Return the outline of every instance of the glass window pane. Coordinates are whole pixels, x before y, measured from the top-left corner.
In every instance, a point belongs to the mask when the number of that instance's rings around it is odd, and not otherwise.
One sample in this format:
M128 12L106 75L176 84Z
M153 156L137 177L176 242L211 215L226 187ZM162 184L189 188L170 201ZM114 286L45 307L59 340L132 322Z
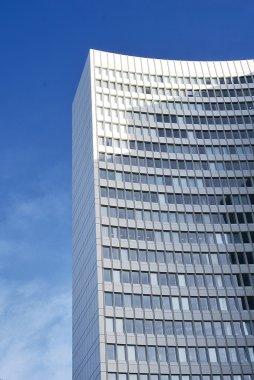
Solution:
M184 348L178 348L179 357L179 361L182 362L187 362L186 351L186 349Z
M110 360L115 360L115 346L112 344L107 344L107 359Z
M117 345L117 359L120 360L125 361L125 346L119 345Z

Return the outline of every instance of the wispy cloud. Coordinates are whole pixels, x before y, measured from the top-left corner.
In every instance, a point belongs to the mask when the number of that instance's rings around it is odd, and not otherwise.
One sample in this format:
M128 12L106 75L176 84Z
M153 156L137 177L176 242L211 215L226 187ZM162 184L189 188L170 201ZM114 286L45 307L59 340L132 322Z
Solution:
M0 379L7 380L46 380L71 380L71 327L70 256L70 191L66 177L66 168L56 165L45 172L39 172L36 176L27 178L25 185L14 187L10 186L6 188L0 201L1 214L0 221L0 290Z
M13 189L0 202L1 213L0 218L0 270L4 268L3 275L8 274L8 277L14 275L14 279L24 277L24 272L30 277L48 278L53 275L55 281L60 276L68 274L70 277L70 256L71 236L70 190L69 186L66 186L66 175L63 167L57 166L44 173L39 173L36 178L32 178L28 184L29 190L24 192Z
M42 283L19 283L6 281L0 284L1 288L0 307L0 377L4 380L18 380L22 379L37 380L43 380L47 379L54 380L66 380L71 379L71 295L69 290L51 288Z

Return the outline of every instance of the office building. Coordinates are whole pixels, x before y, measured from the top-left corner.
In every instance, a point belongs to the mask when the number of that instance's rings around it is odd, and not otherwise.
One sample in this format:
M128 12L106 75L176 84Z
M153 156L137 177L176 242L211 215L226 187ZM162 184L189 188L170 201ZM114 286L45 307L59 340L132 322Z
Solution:
M253 330L254 308L254 258L253 254L254 234L254 130L254 64L253 60L213 62L171 61L127 56L91 50L82 75L73 104L73 380L250 380L254 378L254 341Z

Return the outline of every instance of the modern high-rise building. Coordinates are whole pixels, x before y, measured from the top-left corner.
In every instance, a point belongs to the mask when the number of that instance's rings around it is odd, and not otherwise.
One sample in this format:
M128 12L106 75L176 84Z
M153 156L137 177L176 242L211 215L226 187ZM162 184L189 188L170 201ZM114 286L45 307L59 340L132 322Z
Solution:
M254 60L213 62L171 61L127 56L91 50L77 90L73 106L73 380L250 380L254 378L254 338L253 331L254 309L254 130Z

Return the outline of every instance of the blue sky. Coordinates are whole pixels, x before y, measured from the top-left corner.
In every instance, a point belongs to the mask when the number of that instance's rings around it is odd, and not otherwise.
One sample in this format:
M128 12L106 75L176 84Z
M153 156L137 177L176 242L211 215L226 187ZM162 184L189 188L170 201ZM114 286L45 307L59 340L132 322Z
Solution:
M0 280L1 284L0 301L0 378L11 380L25 379L40 380L47 378L54 380L71 380L71 211L71 103L89 48L98 49L132 55L173 59L208 60L254 58L254 30L253 26L254 0L134 0L24 0L1 1L0 10L0 128L1 132L0 145Z

